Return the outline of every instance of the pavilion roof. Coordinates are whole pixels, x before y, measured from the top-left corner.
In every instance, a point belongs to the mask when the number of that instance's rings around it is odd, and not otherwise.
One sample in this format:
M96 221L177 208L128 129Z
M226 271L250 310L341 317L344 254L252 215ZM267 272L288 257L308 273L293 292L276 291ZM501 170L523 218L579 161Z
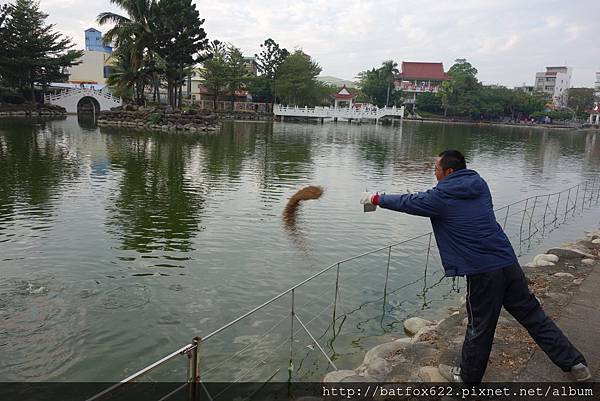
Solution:
M345 100L352 99L358 96L356 95L358 94L350 92L344 84L341 89L336 93L331 95L333 97L337 99Z

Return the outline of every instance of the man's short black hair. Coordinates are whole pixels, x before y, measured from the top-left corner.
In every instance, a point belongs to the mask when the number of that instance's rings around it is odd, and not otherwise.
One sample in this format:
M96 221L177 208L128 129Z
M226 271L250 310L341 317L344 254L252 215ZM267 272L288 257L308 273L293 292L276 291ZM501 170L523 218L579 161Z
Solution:
M446 170L451 168L455 171L463 169L466 169L466 162L464 157L460 151L451 149L449 149L442 152L438 155L441 159L440 160L440 164L443 170Z

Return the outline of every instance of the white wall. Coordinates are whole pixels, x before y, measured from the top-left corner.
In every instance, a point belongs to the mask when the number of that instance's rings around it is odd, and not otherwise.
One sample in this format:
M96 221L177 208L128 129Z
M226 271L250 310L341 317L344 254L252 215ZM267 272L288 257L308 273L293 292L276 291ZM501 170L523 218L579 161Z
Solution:
M100 84L106 84L106 80L104 77L104 66L108 64L108 60L111 55L105 52L89 51L85 51L81 59L82 63L78 65L71 67L69 71L69 81L89 81L96 82Z
M570 67L566 73L557 72L556 77L555 86L553 96L553 100L555 104L562 107L566 107L568 102L568 92L570 87L571 71Z

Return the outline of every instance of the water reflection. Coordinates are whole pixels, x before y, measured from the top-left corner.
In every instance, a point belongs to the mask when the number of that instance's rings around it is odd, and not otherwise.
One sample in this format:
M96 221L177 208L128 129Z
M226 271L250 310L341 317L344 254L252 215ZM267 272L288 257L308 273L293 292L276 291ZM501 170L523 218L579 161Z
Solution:
M225 123L221 132L207 134L159 133L94 127L93 123L71 117L65 121L42 125L0 123L0 277L0 308L12 318L0 336L0 374L17 380L34 376L56 380L116 380L160 357L193 336L208 332L335 261L430 231L428 220L396 213L363 213L357 199L363 189L421 190L434 185L433 160L438 151L452 147L463 150L470 164L489 181L497 207L534 194L564 189L600 172L600 133L560 132L527 129L405 122L402 126ZM368 337L397 331L396 323L424 308L444 310L451 289L429 268L426 284L423 273L426 242L393 250L387 282L387 252L343 264L335 317L325 307L335 299L336 270L313 281L297 294L299 313L315 327L335 333L329 343L342 360L353 354L363 361L362 347ZM250 320L223 334L209 352L230 357L236 339L263 332L290 311L288 302L269 311L264 319ZM327 193L317 202L306 202L292 226L294 233L281 224L287 199L306 185L323 185ZM560 230L553 232L555 243L574 238L597 221L597 215L562 227L569 233L559 239ZM39 220L36 213L54 216L45 227L53 232L42 241L34 237L32 228ZM22 342L34 332L56 340L48 353L46 341ZM57 328L49 332L38 329L39 315L47 315L45 322ZM40 355L37 368L32 368L31 354ZM322 309L328 312L312 321ZM41 273L24 277L29 270Z
M98 127L97 123L98 119L98 115L84 114L78 114L77 117L77 121L80 128L85 131L95 131Z
M69 138L60 130L51 130L43 123L4 121L0 133L0 230L8 222L13 220L18 209L28 211L32 218L49 215L54 200L59 196L62 185L75 180L80 173L78 155L69 147Z
M203 136L199 138L199 143L201 143L205 151L205 165L208 182L216 183L219 187L224 183L234 184L239 182L243 168L245 159L253 156L255 151L256 143L256 125L240 125L230 122L228 122L223 125L221 132L216 134Z
M112 231L121 237L123 249L146 253L157 250L186 252L192 250L192 239L200 229L199 224L204 202L202 188L192 185L186 177L186 166L191 156L191 151L197 140L185 135L149 134L129 134L116 133L108 136L107 144L109 159L112 168L122 172L118 193L109 211L109 225L117 228ZM165 263L164 267L171 267Z

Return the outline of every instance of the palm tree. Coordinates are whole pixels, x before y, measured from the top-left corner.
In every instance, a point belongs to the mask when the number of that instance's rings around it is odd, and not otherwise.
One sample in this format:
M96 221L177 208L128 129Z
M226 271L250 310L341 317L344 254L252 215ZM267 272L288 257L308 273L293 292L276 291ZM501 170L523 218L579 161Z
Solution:
M125 11L127 16L120 15L112 12L103 12L98 15L97 20L100 25L111 23L115 25L105 33L104 38L105 43L113 42L122 58L126 53L130 59L125 63L121 58L122 67L126 64L129 73L122 76L128 79L132 78L132 74L136 76L143 73L152 75L152 81L157 89L159 81L156 68L145 68L157 64L155 54L153 50L155 21L157 5L156 0L110 0L110 2L117 5ZM137 77L136 81L141 87L136 88L138 102L143 102L143 91L148 79ZM130 80L129 83L134 83Z
M107 83L115 89L116 95L125 98L135 98L137 104L143 104L144 98L144 88L150 82L151 76L146 66L139 67L132 62L131 51L128 46L124 44L118 50L113 53L113 63L111 67L111 73L107 79Z
M393 83L395 78L399 72L398 68L398 64L392 60L388 60L383 62L380 70L384 79L388 84L387 88L386 105L387 107L389 104L389 100L390 96L391 86Z
M105 33L104 38L105 42L113 42L117 48L123 43L133 41L140 50L150 47L152 40L153 30L157 4L156 0L110 0L110 2L119 6L127 13L128 17L123 16L112 12L103 12L98 15L97 20L100 25L113 22L114 26Z

